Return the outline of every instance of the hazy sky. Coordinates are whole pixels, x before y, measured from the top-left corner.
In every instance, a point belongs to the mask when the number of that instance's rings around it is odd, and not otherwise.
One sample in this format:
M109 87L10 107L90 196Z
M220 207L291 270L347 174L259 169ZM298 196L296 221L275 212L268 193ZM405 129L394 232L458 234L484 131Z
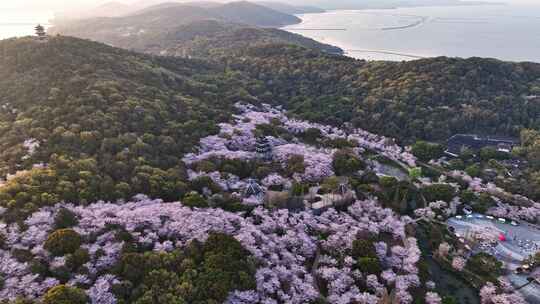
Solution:
M0 0L0 8L24 8L47 9L55 10L72 8L93 7L103 3L111 1L112 0ZM525 4L538 4L540 0L495 0L495 2L501 2ZM273 0L271 1L283 2L292 4L296 2L303 3L309 3L309 0ZM118 2L129 3L139 2L142 0L113 0ZM229 2L226 0L214 0L216 1L225 2ZM163 0L163 2L172 1L176 1L174 0ZM153 2L156 0L149 0L149 2ZM360 4L362 0L357 0ZM340 0L333 0L337 2ZM190 0L184 0L187 2Z

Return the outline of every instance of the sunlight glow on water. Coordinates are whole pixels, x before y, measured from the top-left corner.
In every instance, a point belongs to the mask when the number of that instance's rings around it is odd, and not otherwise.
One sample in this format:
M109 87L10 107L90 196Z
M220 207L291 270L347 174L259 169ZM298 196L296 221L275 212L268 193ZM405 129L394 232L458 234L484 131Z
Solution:
M301 24L289 26L284 29L327 43L339 46L347 51L347 55L358 58L374 60L408 60L420 57L444 56L461 57L490 57L513 61L533 61L540 62L540 6L532 7L505 5L487 6L427 7L379 10L345 11L332 11L320 14L309 14L299 16L304 20ZM328 28L345 30L323 30Z

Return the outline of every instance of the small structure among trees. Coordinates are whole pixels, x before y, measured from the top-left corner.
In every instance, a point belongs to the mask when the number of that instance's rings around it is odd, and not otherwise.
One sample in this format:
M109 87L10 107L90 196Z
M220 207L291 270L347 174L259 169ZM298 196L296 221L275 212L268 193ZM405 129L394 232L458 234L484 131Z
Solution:
M338 187L338 193L343 196L347 195L350 191L348 185L346 181L341 180Z
M259 196L264 195L265 192L263 188L253 179L249 179L248 183L244 192L244 197Z
M47 36L45 29L41 24L38 24L35 28L35 33L39 40L45 40Z
M349 189L347 178L341 178L331 177L326 179L321 187L315 187L311 189L308 199L311 203L311 208L314 214L319 215L330 208L335 208L340 210L344 210L356 200L356 196L354 192Z
M263 136L260 137L256 139L256 151L258 155L259 158L265 161L271 161L273 157L272 154L272 146L267 137Z
M269 209L287 209L290 211L301 211L305 209L304 201L304 196L293 195L292 191L267 191L265 198L265 206Z
M464 149L469 149L473 151L473 152L477 152L486 147L491 147L495 149L499 152L506 153L510 153L514 147L519 145L519 140L511 138L508 138L492 136L482 137L475 134L456 134L448 139L446 154L455 157L459 156Z

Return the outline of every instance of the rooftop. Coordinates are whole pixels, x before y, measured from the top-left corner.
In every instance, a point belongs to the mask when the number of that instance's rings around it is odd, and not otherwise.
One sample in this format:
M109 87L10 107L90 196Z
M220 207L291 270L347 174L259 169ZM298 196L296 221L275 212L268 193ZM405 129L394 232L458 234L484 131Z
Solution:
M497 148L501 151L506 152L510 152L513 146L519 145L519 140L515 138L499 136L482 136L474 134L456 134L449 138L447 142L447 147L448 147L446 152L452 155L459 155L463 147L474 150L479 150L485 147L493 147Z

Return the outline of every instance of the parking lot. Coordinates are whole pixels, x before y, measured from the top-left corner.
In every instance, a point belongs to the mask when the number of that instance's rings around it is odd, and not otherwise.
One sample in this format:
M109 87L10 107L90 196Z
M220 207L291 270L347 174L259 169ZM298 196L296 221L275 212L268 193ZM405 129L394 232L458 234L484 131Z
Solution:
M471 215L453 217L447 221L448 227L453 227L456 235L461 238L464 238L472 233L486 235L493 235L494 242L479 242L475 247L471 249L473 253L480 252L486 252L496 257L504 263L505 267L508 271L506 277L517 287L521 286L527 283L527 274L515 274L516 268L520 267L524 259L540 250L540 230L535 226L530 225L526 223L519 223L501 219L486 216L479 214L469 214ZM540 303L540 285L536 284L532 284L520 290L529 303Z

